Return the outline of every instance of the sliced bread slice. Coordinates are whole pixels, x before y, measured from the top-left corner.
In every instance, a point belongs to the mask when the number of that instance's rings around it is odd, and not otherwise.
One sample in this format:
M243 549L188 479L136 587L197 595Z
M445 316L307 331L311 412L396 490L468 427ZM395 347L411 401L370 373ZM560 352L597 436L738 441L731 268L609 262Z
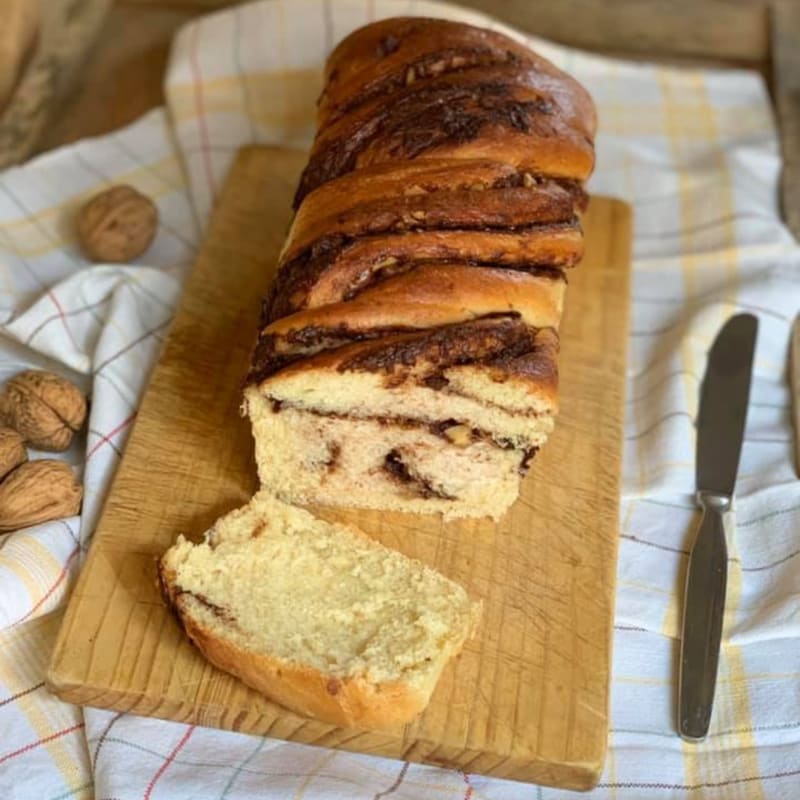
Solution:
M353 528L320 520L304 510L284 504L266 492L258 492L247 505L219 519L198 545L180 537L162 558L158 567L162 593L188 635L208 660L292 711L345 727L390 728L412 721L426 706L445 665L473 632L480 616L480 604L472 602L462 587L421 563L389 549Z

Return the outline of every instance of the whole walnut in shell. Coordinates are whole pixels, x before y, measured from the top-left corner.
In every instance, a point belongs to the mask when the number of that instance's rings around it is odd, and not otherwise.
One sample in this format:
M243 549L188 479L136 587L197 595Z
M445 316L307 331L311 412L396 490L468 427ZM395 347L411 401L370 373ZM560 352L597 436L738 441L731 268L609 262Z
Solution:
M53 520L76 515L79 511L82 498L82 487L77 482L69 465L63 462L54 460L37 460L26 462L17 468L0 483L0 532L12 531Z
M119 184L95 196L82 207L77 220L78 232L82 247L88 257L97 262L126 262L142 254L152 242L158 228L158 212L154 203L131 186Z
M25 447L23 437L15 430L9 427L0 427L0 480L13 470L18 466L27 460L27 451Z
M73 383L58 375L40 370L28 370L17 375L7 383L0 397L0 418L9 426L13 428L33 447L41 450L60 451L67 449L75 432L81 429L86 417L87 403L82 393Z

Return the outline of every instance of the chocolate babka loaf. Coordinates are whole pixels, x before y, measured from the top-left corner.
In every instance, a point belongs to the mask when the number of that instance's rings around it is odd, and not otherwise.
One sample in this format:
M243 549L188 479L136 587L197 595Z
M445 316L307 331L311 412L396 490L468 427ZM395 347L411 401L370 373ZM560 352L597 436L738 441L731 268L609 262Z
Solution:
M442 513L446 516L500 516L516 498L522 474L551 431L557 408L558 328L562 310L566 270L580 261L583 244L579 218L587 200L582 184L593 168L594 107L586 90L552 64L505 36L459 23L425 18L392 18L353 32L330 54L319 109L319 129L295 198L296 215L281 255L276 281L266 301L244 401L252 423L261 485L288 502Z

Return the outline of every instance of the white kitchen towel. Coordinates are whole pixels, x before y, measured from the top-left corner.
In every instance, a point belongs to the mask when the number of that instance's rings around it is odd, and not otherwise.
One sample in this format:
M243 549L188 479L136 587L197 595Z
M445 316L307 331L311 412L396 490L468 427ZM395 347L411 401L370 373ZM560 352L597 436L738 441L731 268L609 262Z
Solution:
M609 759L595 798L794 798L800 775L800 486L793 472L785 365L789 323L800 306L800 250L779 219L776 196L780 163L768 96L760 76L751 72L687 70L604 59L528 38L535 48L583 81L595 97L601 121L592 191L622 196L635 207L634 271ZM0 538L0 690L0 796L26 798L418 798L561 798L570 793L426 767L100 711L72 709L47 695L41 677L67 588L86 545L185 272L232 157L240 145L255 141L306 146L310 141L324 53L347 32L373 18L410 13L461 19L522 36L470 11L437 3L402 0L264 0L207 16L186 27L175 41L166 81L168 116L157 111L123 132L67 147L0 176L0 319L6 320L0 378L47 356L76 371L93 396L89 435L66 455L84 474L87 496L83 517ZM685 745L673 733L679 594L693 527L693 424L707 349L725 318L741 309L759 315L760 333L738 494L736 535L731 544L729 604L712 735L701 745ZM131 183L157 199L164 224L140 267L89 267L75 247L71 218L84 196L111 181Z

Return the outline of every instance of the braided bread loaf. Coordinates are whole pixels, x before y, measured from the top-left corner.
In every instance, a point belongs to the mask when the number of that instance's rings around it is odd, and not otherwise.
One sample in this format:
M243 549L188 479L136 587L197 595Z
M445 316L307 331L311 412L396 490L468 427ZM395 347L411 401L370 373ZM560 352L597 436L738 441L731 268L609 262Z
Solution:
M552 429L557 407L557 334L565 288L564 270L579 262L583 244L578 216L587 203L582 184L593 168L594 108L586 90L550 63L505 36L458 23L424 18L393 18L351 33L330 55L319 110L319 130L295 198L296 215L281 255L277 277L263 310L263 320L245 393L262 485L286 501L498 518L517 497L520 475Z

